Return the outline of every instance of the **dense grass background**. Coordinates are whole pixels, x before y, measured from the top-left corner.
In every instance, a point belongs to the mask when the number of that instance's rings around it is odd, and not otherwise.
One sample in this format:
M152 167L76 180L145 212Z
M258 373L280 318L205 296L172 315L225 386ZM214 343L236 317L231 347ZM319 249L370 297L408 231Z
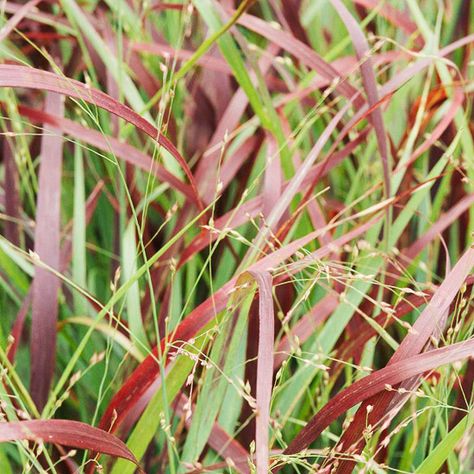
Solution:
M474 26L471 0L198 0L173 2L126 0L1 1L0 64L1 143L0 180L0 356L2 383L0 387L0 472L89 472L126 473L275 472L473 473L474 314L473 310L474 150L472 111Z

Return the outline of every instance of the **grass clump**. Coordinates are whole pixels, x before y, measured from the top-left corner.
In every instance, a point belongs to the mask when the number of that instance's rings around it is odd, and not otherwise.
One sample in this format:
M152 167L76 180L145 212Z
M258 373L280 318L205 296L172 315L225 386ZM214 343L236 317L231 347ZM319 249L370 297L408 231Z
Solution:
M0 84L2 158L0 164L0 363L2 367L0 442L1 472L225 473L384 472L403 473L474 472L472 437L474 330L472 289L474 260L474 145L472 131L472 15L470 2L331 0L325 2L196 0L179 2L34 0L5 3L2 10Z

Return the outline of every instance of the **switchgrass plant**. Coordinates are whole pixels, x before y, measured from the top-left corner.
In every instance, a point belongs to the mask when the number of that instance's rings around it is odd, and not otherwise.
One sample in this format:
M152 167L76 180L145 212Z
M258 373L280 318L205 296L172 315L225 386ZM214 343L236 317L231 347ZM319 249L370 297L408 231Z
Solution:
M175 2L128 0L1 1L0 58L1 159L0 166L0 367L0 472L96 473L352 473L474 473L473 419L474 349L473 275L474 185L472 10L471 1L411 0L182 0Z

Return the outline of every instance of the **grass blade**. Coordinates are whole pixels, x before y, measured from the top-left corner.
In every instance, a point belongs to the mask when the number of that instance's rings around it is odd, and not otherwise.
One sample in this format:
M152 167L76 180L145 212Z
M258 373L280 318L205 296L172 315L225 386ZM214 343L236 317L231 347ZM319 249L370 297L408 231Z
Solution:
M365 377L339 393L307 424L285 450L285 454L292 454L300 452L311 444L331 422L353 406L385 390L389 386L394 386L416 375L424 373L444 364L449 364L470 357L474 354L474 339L434 350L398 361Z
M259 333L257 375L256 406L256 464L257 474L264 474L268 472L269 466L269 441L270 409L272 386L273 362L274 324L274 317L272 293L272 279L269 272L258 272L250 270L249 272L256 281L259 288Z
M4 422L0 424L0 442L17 441L26 440L36 442L44 442L57 444L82 449L87 449L92 451L126 459L138 466L138 464L135 458L123 442L115 436L81 422L66 420L30 420L32 421L8 422Z
M31 387L32 397L37 406L41 410L47 401L54 372L56 352L56 326L58 314L58 295L60 283L57 277L44 268L36 267L33 284L32 305L31 358ZM45 126L47 134L43 135L41 146L41 161L39 175L39 186L35 235L35 252L41 261L55 270L59 270L60 262L60 216L63 140L57 129ZM64 110L64 101L61 95L54 93L48 93L46 97L45 110L60 116Z
M193 189L196 204L201 205L194 178L187 163L173 144L150 123L128 107L118 102L103 92L94 89L74 80L62 77L56 74L22 66L10 65L0 65L0 87L20 87L48 91L69 96L104 109L130 123L149 136L170 153L182 167Z

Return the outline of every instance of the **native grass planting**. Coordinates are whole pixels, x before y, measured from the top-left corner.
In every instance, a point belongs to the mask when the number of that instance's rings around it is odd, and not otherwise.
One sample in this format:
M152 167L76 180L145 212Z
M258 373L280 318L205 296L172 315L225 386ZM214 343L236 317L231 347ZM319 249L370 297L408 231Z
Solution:
M0 2L0 473L244 473L474 473L473 413L474 355L473 269L474 265L474 128L472 102L474 90L474 11L471 0L143 0L14 0Z

